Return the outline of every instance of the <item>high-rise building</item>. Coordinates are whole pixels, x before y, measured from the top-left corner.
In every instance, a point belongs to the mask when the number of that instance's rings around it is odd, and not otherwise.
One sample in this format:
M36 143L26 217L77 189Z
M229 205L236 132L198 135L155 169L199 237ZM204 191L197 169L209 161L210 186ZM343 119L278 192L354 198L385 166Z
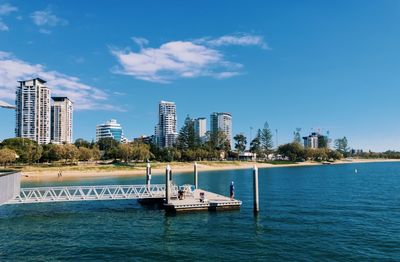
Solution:
M103 138L112 138L117 141L120 142L127 142L127 139L124 137L122 128L120 124L114 119L112 119L103 124L97 125L96 130L96 141L98 141Z
M159 116L158 123L155 128L155 132L156 142L159 147L171 147L175 144L178 135L177 130L177 123L176 106L174 102L161 101L159 104Z
M303 137L304 143L304 147L307 148L315 149L318 148L328 148L329 146L330 140L328 136L327 135L323 135L318 132L312 132L309 136Z
M228 139L231 145L232 145L232 117L230 113L226 113L222 112L221 113L215 112L210 115L210 129L211 133L215 132L220 131L224 132Z
M16 91L16 126L15 131L16 137L28 138L37 142L40 144L45 144L50 143L50 89L44 85L47 82L39 78L28 80L20 81Z
M206 118L198 118L194 120L194 127L196 136L201 140L199 141L204 141L206 136L207 128Z
M72 135L73 103L66 97L52 97L53 103L51 106L51 143L72 143L73 141Z

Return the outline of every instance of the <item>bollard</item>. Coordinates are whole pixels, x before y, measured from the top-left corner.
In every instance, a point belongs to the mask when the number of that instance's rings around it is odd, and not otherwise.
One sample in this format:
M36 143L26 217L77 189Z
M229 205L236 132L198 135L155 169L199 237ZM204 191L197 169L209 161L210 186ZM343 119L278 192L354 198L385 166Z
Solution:
M197 168L198 166L196 161L194 164L194 183L195 189L198 189L198 172Z
M172 178L171 173L171 169L170 165L167 165L166 169L165 192L166 204L169 204L170 202L170 194L171 180Z
M259 211L259 195L258 178L258 170L257 166L254 166L253 171L253 192L254 208L254 212L256 215Z
M150 162L147 162L146 171L146 184L148 188L150 188L151 180L151 167Z

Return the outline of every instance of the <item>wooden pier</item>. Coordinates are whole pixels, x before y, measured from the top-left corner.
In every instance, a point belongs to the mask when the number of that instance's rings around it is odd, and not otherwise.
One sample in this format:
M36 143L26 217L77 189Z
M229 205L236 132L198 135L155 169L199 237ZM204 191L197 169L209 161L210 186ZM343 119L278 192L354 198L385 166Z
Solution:
M204 211L227 210L240 209L242 203L241 201L203 190L199 189L195 189L191 192L180 189L180 194L177 198L172 198L169 202L164 204L165 210L171 212L194 211Z

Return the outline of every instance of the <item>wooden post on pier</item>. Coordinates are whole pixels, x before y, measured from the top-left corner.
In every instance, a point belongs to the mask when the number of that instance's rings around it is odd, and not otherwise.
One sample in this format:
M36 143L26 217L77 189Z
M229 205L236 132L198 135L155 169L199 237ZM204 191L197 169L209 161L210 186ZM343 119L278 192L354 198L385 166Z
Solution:
M146 171L146 184L148 188L150 188L151 180L151 167L150 162L147 162Z
M259 195L258 178L258 170L257 166L254 166L253 171L253 191L254 209L254 213L257 214L258 214L259 210Z
M198 166L196 161L194 164L194 183L195 189L198 189L198 170L197 168Z
M171 169L170 165L167 165L166 169L165 186L165 190L166 204L170 204L170 203L171 181L172 178L171 173Z

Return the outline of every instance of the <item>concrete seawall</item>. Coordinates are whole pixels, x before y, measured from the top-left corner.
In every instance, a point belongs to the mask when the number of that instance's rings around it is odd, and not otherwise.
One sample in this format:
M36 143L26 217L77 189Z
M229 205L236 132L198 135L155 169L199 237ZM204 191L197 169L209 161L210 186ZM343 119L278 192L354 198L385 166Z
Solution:
M18 172L9 172L5 173L0 173L0 205L1 205L10 200L16 197L20 192L20 188L21 174Z

